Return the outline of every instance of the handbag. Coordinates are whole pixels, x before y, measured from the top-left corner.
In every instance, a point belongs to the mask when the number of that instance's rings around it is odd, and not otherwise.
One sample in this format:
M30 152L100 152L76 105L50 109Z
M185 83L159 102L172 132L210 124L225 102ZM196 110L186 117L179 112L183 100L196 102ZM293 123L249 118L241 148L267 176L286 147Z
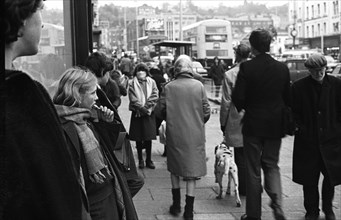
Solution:
M115 146L113 150L116 157L119 162L122 166L124 170L128 172L132 168L130 167L130 163L131 147L130 142L127 136L127 132L119 132Z

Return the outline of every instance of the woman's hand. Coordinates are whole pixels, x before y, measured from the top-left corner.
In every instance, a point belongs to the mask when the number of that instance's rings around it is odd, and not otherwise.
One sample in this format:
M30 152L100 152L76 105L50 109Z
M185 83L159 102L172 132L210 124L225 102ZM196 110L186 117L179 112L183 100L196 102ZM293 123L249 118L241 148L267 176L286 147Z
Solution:
M98 115L99 119L101 119L103 121L109 122L113 122L114 118L114 112L105 106L100 106L98 110Z

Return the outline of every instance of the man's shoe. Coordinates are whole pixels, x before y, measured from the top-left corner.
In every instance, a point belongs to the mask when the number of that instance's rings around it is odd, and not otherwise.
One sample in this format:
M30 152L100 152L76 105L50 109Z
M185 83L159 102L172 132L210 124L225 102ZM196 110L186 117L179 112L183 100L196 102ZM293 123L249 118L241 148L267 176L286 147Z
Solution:
M275 220L286 220L285 215L284 217L284 213L282 209L279 205L275 205L273 202L270 206L273 210L273 213Z
M319 215L317 214L311 214L307 213L305 216L305 220L318 220L319 219Z
M139 165L137 166L141 169L145 168L144 167L144 161L143 160L139 160Z
M325 220L336 220L336 219L335 215L333 211L329 211L331 212L325 213Z
M262 220L260 218L250 217L245 214L241 216L241 220Z
M155 169L155 165L154 165L153 161L149 160L151 161L146 161L146 167L150 168L151 169Z

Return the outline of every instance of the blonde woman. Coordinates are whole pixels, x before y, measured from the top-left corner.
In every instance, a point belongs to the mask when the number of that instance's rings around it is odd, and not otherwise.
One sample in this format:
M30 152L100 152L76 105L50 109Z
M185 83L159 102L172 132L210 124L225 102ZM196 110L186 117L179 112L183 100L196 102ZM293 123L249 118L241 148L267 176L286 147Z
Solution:
M53 99L70 147L76 168L79 172L79 180L87 194L92 220L100 219L104 220L121 219L119 220L132 219L137 219L136 212L125 180L122 176L111 150L104 140L101 133L97 132L95 127L102 123L113 123L114 116L114 112L107 108L102 106L98 107L95 103L98 98L96 94L97 86L97 78L90 71L78 68L69 68L63 75L59 83L57 91Z

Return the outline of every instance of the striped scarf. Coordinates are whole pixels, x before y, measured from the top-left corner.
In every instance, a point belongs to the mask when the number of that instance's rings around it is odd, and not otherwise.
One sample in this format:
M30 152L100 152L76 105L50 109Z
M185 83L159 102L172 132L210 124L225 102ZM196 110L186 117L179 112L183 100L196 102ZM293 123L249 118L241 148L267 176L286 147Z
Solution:
M87 123L87 119L89 119L92 115L90 110L82 108L71 107L62 105L55 105L59 117L64 119L68 121L71 121L75 123L77 132L82 146L85 154L85 159L89 173L90 180L95 183L103 183L105 178L106 178L104 174L100 171L104 168L108 171L107 173L109 174L108 166L105 164L103 155L99 145L99 143L94 134L92 130L88 127Z

